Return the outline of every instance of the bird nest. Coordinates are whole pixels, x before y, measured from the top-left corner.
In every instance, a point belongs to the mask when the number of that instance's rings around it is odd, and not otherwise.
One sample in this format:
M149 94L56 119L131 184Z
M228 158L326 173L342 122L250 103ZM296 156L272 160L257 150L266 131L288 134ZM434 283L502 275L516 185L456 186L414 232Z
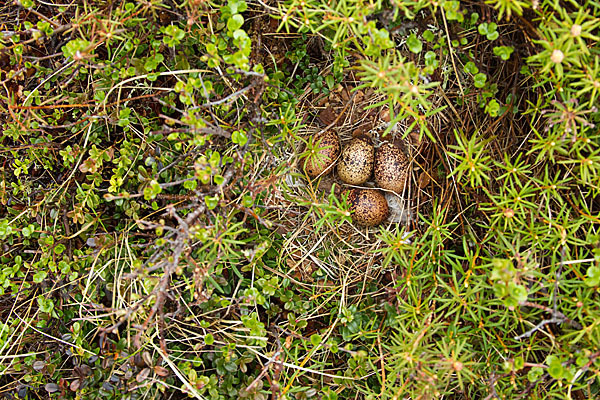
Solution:
M280 177L282 190L268 200L277 215L271 215L271 220L281 221L283 226L277 227L286 238L280 257L289 267L288 274L302 284L311 285L350 285L364 281L376 280L386 271L396 274L395 267L384 261L384 249L389 248L382 236L399 237L409 241L407 232L414 230L417 224L416 216L419 210L432 200L427 188L432 180L428 165L421 152L429 147L430 141L415 131L408 131L409 121L402 121L390 126L390 113L386 106L372 107L385 98L371 89L356 89L361 83L351 76L328 95L316 95L308 88L299 99L297 117L301 124L298 134L287 148L283 149L279 162L289 168ZM358 135L368 135L376 147L385 141L394 142L409 158L409 176L404 191L400 193L384 191L391 212L386 221L379 226L367 228L358 226L348 221L327 220L327 208L337 205L331 197L341 200L343 190L353 187L340 180L334 167L314 179L310 179L302 170L299 160L307 139L326 129L334 130L339 136L343 146ZM371 177L362 187L378 188ZM434 118L432 122L440 122L440 118Z

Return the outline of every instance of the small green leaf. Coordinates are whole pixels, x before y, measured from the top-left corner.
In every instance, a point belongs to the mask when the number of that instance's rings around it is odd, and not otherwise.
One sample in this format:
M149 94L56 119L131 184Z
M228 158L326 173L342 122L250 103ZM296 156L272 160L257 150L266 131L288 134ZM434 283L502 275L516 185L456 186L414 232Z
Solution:
M64 56L68 58L68 57L81 56L90 45L89 41L81 39L73 39L65 44L61 49Z
M583 355L579 355L576 359L576 364L579 368L583 367L589 362L589 358Z
M149 72L152 71L157 68L158 65L163 61L164 61L164 56L160 53L156 53L155 55L148 57L148 58L145 62L144 66L145 70Z
M444 8L446 11L446 17L450 20L459 20L459 23L463 18L462 13L460 13L460 2L457 0L452 0L448 1L445 1L442 3Z
M210 334L206 334L204 338L204 341L206 345L212 345L214 342L214 337L213 335L209 333Z
M184 188L188 190L195 190L197 186L198 181L196 180L191 180L183 183Z
M423 32L422 36L427 42L431 42L435 39L435 35L434 34L431 30L428 29Z
M218 174L216 174L213 179L216 185L222 185L224 183L225 179L222 175Z
M505 61L509 59L511 54L514 52L514 48L509 46L495 46L493 50L494 54L500 57Z
M519 303L523 302L527 300L528 294L526 289L523 285L519 285L513 282L509 282L509 290L510 296L514 298Z
M41 283L46 277L47 276L47 272L45 271L37 271L33 276L33 282L36 283Z
M500 280L504 282L507 282L512 279L515 275L516 271L510 260L504 259L494 258L492 261L493 271L492 269L491 280Z
M206 196L205 198L205 202L208 209L211 210L217 207L219 200L218 196Z
M479 73L474 76L474 83L475 87L479 88L483 88L485 85L487 80L487 76L483 73Z
M534 382L535 382L544 374L544 370L542 368L538 367L534 367L532 368L531 368L527 375L528 380L533 383Z
M476 66L474 62L470 61L466 63L464 67L464 71L466 72L474 75L478 73L479 71L478 67Z
M66 246L64 244L60 243L59 244L58 243L54 249L54 253L58 255L61 254L66 250Z
M548 372L552 378L556 379L561 379L563 376L564 372L564 368L558 359L557 361L551 363L548 367Z
M330 345L330 351L334 354L338 353L339 351L339 347L337 343L333 342Z
M432 51L427 51L424 56L426 66L424 70L426 73L432 74L435 70L435 69L439 67L439 62L437 59L437 54Z
M407 45L410 51L416 54L420 53L422 50L422 46L423 48L422 42L418 39L414 33L408 37L407 41Z
M600 283L600 267L594 266L592 266L587 269L587 275L584 281L587 286L591 287L598 286Z
M500 104L498 103L496 99L493 99L486 105L485 110L491 117L495 117L498 116L500 108Z
M518 301L513 297L509 297L511 296L507 297L503 300L504 305L508 308L516 308L518 305Z
M525 364L524 358L521 356L519 356L514 359L514 365L515 371L519 371L520 370L524 367L524 362Z
M499 37L499 33L496 31L489 33L486 35L487 39L491 40L491 41L495 40Z
M22 233L24 237L29 237L33 234L35 230L35 226L33 224L29 224L28 226L23 228L22 231Z
M232 134L232 139L233 143L240 144L238 145L243 146L248 142L248 138L245 132L240 130L241 131L234 131Z
M51 313L54 308L54 304L52 299L45 299L44 297L40 296L37 299L40 311L44 312L45 313Z
M488 24L484 22L484 23L479 24L478 28L478 32L482 35L487 35L488 31Z
M318 334L312 334L310 338L311 344L314 346L316 346L320 344L322 340L322 336Z
M5 239L8 235L12 234L13 230L11 226L9 224L7 220L0 220L0 238Z
M254 200L252 196L249 194L245 194L242 199L242 205L247 208L252 207L253 203L254 205Z
M331 75L327 75L325 78L327 85L330 90L334 88L335 84L335 80L333 76Z
M227 25L229 31L233 32L239 29L240 29L244 22L244 18L240 14L236 14L231 16L228 20Z

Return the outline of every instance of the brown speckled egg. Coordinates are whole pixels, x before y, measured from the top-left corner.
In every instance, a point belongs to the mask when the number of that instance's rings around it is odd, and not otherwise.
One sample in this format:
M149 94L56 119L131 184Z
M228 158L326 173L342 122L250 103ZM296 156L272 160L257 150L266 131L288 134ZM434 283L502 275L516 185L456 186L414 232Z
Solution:
M405 186L408 174L409 161L399 148L390 143L384 143L376 150L375 154L374 177L377 184L380 188L390 190L400 194Z
M371 189L350 189L348 197L348 201L350 205L350 210L353 211L352 217L354 222L359 225L366 226L374 226L380 224L388 217L389 211L389 207L384 195L379 190Z
M337 168L340 179L346 183L357 185L364 183L370 178L373 169L374 155L374 148L369 138L361 136L352 139L348 145L344 148Z
M304 170L310 178L314 178L328 171L334 164L340 154L340 145L339 136L334 131L326 131L324 132L319 132L314 139L315 149L314 153L308 155L303 159L302 163Z

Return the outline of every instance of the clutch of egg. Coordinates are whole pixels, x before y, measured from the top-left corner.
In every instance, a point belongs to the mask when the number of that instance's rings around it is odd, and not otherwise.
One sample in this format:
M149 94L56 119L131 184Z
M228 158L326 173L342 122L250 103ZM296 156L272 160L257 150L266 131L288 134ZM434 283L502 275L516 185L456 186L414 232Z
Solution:
M315 137L315 142L318 146L316 152L303 159L302 166L309 177L314 178L328 172L339 158L337 169L338 176L344 182L351 185L361 185L367 181L373 176L378 188L399 193L403 191L407 181L409 163L407 158L398 147L390 143L383 143L379 148L375 149L370 138L364 136L354 137L340 152L340 144L339 137L334 131L319 132ZM353 216L353 221L357 224L363 226L375 226L385 221L390 212L386 199L382 192L377 189L361 188L351 188L348 193L348 200Z

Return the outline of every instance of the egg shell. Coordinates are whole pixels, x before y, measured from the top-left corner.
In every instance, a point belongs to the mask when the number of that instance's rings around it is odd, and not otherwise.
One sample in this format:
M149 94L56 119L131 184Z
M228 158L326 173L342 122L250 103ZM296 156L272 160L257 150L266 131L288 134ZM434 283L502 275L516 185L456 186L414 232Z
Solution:
M376 150L375 155L374 175L375 181L380 188L393 191L400 194L404 189L407 180L408 174L409 163L407 158L399 148L390 143L384 143Z
M368 227L377 225L383 222L388 217L389 211L388 203L381 191L374 189L350 189L348 197L348 201L350 206L350 210L353 211L352 217L354 222L359 225Z
M357 185L364 183L370 178L373 170L374 157L375 151L370 139L363 136L352 139L348 145L343 149L337 169L340 179L346 183Z
M334 131L325 131L324 132L320 132L315 135L314 142L317 149L316 153L305 157L302 162L304 171L306 172L309 177L314 178L328 171L335 163L340 154L341 149L339 137Z

